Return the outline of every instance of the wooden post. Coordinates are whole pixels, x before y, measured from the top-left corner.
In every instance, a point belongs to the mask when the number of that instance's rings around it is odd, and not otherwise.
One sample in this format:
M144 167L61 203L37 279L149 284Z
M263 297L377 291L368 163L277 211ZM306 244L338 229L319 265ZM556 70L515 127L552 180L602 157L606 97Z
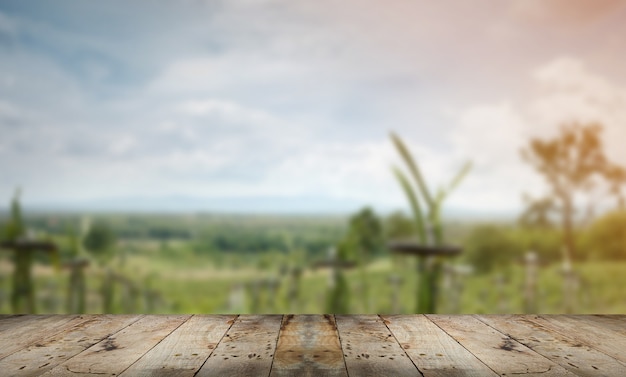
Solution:
M506 292L506 288L507 280L505 277L504 273L500 272L501 273L497 273L493 280L494 287L496 292L497 308L497 312L500 314L510 313L510 309L509 298Z
M302 269L299 267L294 267L290 269L290 283L288 287L287 295L287 299L289 307L290 313L294 313L297 311L301 311L301 308L299 306L300 302L300 282L302 273Z
M416 301L416 313L436 313L439 288L439 282L442 271L442 258L458 255L461 251L460 247L450 246L428 246L408 241L398 241L390 244L389 246L393 253L412 255L416 256L418 260L418 285Z
M4 313L4 305L6 298L6 294L4 284L5 284L5 280L4 276L0 276L0 311L3 311Z
M400 303L400 293L401 287L404 281L401 276L394 274L388 277L388 281L391 287L391 310L392 314L401 314L402 310Z
M537 313L537 292L538 258L537 253L533 251L528 251L525 256L525 266L526 272L524 296L524 309L525 313Z
M570 314L574 313L576 304L575 301L577 290L577 279L575 271L573 270L571 258L571 253L568 252L566 246L563 249L563 259L562 264L561 271L563 278L563 295L564 311L566 314Z
M144 278L143 288L144 308L147 313L153 313L156 311L157 305L162 305L164 302L163 298L160 292L153 288L153 282L157 275L153 273Z
M260 310L260 290L262 282L257 279L255 279L247 283L247 288L249 300L248 303L249 313L254 314L259 314Z
M446 292L447 304L447 313L452 314L457 314L461 312L460 306L463 288L463 281L462 277L471 274L472 270L470 266L462 265L455 265L450 263L446 263L443 269L444 273L443 284L444 291Z
M328 260L319 262L315 264L315 267L330 267L329 285L326 310L328 313L341 314L349 314L349 293L350 295L348 284L343 273L344 268L345 269L353 268L356 264L350 261L344 260L341 255L338 255L336 247L330 247L328 253Z
M61 300L58 295L59 289L57 282L53 280L48 280L39 292L38 297L40 303L45 313L59 314L61 305Z
M267 286L266 299L267 304L266 307L266 311L274 313L277 311L276 304L277 300L276 300L280 286L280 281L275 277L271 277L266 280L266 288Z
M89 260L82 258L76 258L64 264L64 267L70 269L70 274L66 307L67 313L74 314L81 314L86 312L86 285L84 269L89 265Z
M11 302L13 313L36 313L34 285L32 277L32 269L33 253L36 251L44 251L52 253L56 253L56 246L48 242L41 242L24 239L18 239L1 242L0 247L14 252L14 262L13 287L11 295Z
M245 309L245 295L244 286L240 283L236 283L231 286L228 301L228 311L231 313L242 313Z

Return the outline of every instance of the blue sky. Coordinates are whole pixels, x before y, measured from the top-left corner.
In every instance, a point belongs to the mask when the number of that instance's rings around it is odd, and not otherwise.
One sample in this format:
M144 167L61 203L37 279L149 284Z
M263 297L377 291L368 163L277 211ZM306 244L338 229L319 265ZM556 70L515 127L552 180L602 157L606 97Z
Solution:
M214 1L187 0L166 2L2 1L0 7L0 195L7 203L15 187L22 186L25 203L35 205L145 208L241 210L247 206L268 212L342 212L367 204L383 210L407 207L389 167L400 163L387 135L392 130L400 134L414 151L432 186L447 183L465 160L472 159L475 168L448 203L452 211L480 214L519 211L523 190L539 194L545 189L540 178L521 162L518 151L530 137L549 137L566 121L601 121L605 126L606 148L615 161L626 164L626 153L620 144L626 135L626 72L622 66L626 55L626 6L620 1L545 1L533 0L453 2L401 1L326 1L248 0Z

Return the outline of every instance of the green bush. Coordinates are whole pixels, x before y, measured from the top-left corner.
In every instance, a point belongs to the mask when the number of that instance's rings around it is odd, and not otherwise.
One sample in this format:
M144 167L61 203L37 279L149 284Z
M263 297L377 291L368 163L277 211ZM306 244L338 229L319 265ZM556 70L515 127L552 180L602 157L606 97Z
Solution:
M466 260L474 267L477 273L487 273L498 267L509 267L515 260L520 258L524 250L522 246L516 240L511 230L502 226L490 225L480 225L472 230L465 240L464 245L464 252Z
M626 260L626 210L620 210L607 213L593 222L586 232L582 235L581 250L581 255L586 255L592 259L615 260Z

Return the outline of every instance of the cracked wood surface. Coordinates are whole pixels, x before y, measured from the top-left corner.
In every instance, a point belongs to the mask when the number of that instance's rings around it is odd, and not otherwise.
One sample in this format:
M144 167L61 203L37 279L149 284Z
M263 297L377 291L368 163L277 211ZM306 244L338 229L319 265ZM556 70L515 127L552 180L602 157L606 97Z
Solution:
M0 315L0 375L23 376L91 376L95 375L122 376L347 376L516 376L626 376L626 315L456 315L220 315Z

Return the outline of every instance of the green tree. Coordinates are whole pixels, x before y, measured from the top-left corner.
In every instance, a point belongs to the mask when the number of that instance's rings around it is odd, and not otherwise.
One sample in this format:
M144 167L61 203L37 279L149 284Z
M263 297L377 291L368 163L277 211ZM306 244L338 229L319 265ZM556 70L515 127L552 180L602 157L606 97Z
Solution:
M553 228L553 219L555 208L554 199L550 197L546 197L535 200L525 194L523 198L527 205L527 206L519 218L518 223L524 228L530 228L549 229Z
M21 190L18 188L15 193L13 198L11 202L11 212L9 220L5 228L3 237L5 240L14 241L20 238L25 236L26 229L23 220L20 202L19 201Z
M349 221L349 229L348 227L349 236L353 237L356 248L357 255L359 259L367 263L372 255L381 251L382 247L382 226L380 220L374 211L371 208L367 207L362 209L351 217Z
M105 221L95 221L89 229L83 241L83 245L98 262L103 265L111 261L114 256L114 252L115 236L110 226Z
M352 247L358 264L361 283L361 294L362 300L365 304L365 308L367 312L371 312L371 299L368 279L366 271L366 266L370 263L372 256L382 250L383 241L382 226L380 220L374 211L371 208L367 207L362 209L351 217L349 222L348 235L349 240L343 244L343 247Z
M415 224L413 220L406 216L403 212L399 211L395 211L386 218L383 225L385 238L389 240L394 239L399 239L408 238L415 235Z
M113 309L114 286L113 286L115 278L113 272L108 264L114 256L114 251L115 237L111 228L105 221L96 221L90 228L83 241L84 246L94 257L102 267L106 267L100 292L102 297L103 309L103 313L112 313Z
M604 152L600 135L602 130L602 126L595 124L580 125L574 124L561 127L561 132L557 137L545 140L534 138L522 152L522 157L536 169L545 179L550 189L549 193L538 201L530 202L530 206L538 206L544 212L551 210L556 211L560 216L566 255L568 259L578 258L575 242L574 222L576 217L575 196L588 194L602 182L606 184L609 192L616 195L620 200L621 186L626 180L626 171L620 166L609 161ZM537 204L543 202L543 206Z
M493 225L481 225L472 229L464 241L465 255L466 260L473 266L477 273L488 273L497 268L506 268L512 264L515 260L521 258L523 251L511 231L501 226Z
M616 210L606 214L594 221L584 235L582 242L584 247L592 257L610 260L626 260L626 210Z

